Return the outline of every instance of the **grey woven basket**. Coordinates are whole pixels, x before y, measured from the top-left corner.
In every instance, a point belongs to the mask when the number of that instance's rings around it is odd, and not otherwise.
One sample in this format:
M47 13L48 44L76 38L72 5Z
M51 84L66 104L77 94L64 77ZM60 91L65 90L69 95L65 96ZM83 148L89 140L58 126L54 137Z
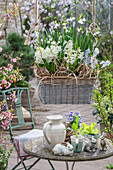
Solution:
M94 89L94 85L96 81L95 79L77 79L77 82L76 79L67 78L59 78L57 77L56 79L52 79L48 78L41 82L41 83L38 90L39 94L38 94L40 99L42 103L47 104L90 104L92 100L93 91ZM38 84L40 81L41 80L38 80Z

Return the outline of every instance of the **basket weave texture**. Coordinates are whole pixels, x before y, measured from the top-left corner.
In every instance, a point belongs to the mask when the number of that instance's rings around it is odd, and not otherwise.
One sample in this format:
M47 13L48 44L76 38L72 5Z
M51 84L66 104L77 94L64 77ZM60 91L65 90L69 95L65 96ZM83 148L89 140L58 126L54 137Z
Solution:
M38 93L39 99L40 99L42 103L47 104L90 104L92 100L93 92L96 82L96 77L86 78L88 77L82 78L84 77L77 77L71 74L67 74L65 71L61 73L59 71L59 73L55 75L50 75L47 71L46 73L44 69L43 72L36 68L34 68L34 72L37 78ZM45 73L47 74L44 74Z
M39 97L42 103L47 104L90 104L92 100L92 98L94 86L96 80L93 78L89 79L83 78L78 79L77 77L77 81L75 78L72 77L58 76L53 78L49 77L46 77L43 79L38 78L38 83L39 87L38 91L39 93Z

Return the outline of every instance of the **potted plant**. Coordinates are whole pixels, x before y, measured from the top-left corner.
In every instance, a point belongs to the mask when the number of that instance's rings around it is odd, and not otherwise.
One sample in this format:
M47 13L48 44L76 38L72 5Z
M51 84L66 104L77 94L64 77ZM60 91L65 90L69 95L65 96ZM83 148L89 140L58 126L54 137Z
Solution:
M84 139L82 135L80 135L79 131L81 123L81 119L82 119L80 115L80 113L78 113L70 112L69 116L68 114L67 117L69 121L68 123L67 121L67 126L68 126L66 130L68 130L72 131L72 133L68 132L72 135L70 136L72 147L73 145L74 152L80 152L82 151L83 143L83 139Z
M80 23L76 23L80 26L73 26L74 18L72 22L68 22L64 23L62 28L55 27L52 33L45 29L42 33L37 31L38 37L39 43L38 41L38 46L35 53L35 72L38 79L39 85L39 96L42 102L46 104L51 104L56 103L54 104L62 103L83 104L91 102L92 95L92 91L95 83L98 69L98 61L95 59L99 52L98 48L94 48L94 38L88 29L82 29Z
M92 135L97 141L96 147L99 148L99 144L100 146L99 142L100 144L99 140L100 142L100 136L99 131L96 127L95 129L96 123L94 122L90 125L88 125L83 122L82 125L82 127L80 129L80 133L85 136L89 139L90 139Z

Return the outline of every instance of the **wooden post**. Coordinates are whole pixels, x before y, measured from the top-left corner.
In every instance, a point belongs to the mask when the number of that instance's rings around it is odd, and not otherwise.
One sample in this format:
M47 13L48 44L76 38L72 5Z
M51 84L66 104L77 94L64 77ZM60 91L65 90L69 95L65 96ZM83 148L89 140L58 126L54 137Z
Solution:
M96 0L93 0L93 4L92 13L92 25L93 27L92 32L95 33L95 14L96 10L95 6L96 4Z
M36 15L35 18L36 16L35 20L37 24L38 16L38 0L36 0Z

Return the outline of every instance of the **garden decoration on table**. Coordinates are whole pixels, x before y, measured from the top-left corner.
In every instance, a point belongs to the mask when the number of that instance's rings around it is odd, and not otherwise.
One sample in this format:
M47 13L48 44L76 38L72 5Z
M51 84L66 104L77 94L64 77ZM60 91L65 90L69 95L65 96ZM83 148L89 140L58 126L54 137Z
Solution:
M43 127L43 134L46 141L46 146L47 144L48 149L52 150L55 145L61 143L65 141L66 133L65 129L65 125L62 122L63 116L59 115L51 115L46 117L48 120L49 121L45 123Z
M80 126L82 122L81 121L82 117L81 119L80 113L78 113L70 112L70 114L66 116L69 116L67 117L69 121L67 124L68 127L66 129L68 133L67 132L67 137L70 133L71 134L70 139L71 137L71 143L73 147L74 152L80 152L82 151L83 143L83 136L81 136L79 132ZM71 131L68 131L69 130Z
M79 116L79 125L78 125L80 129L81 122L82 124L82 119L79 112L75 112L75 114L72 110L69 114L66 114L66 118L68 119L68 122L66 122L66 137L65 141L68 142L72 143L71 142L71 138L70 137L75 134L75 132L72 128L73 123L76 123L76 117Z
M80 133L86 137L87 137L87 139L92 141L92 139L93 141L92 136L96 139L96 148L100 148L100 136L99 131L96 127L95 129L96 123L94 122L90 125L88 125L83 122L82 121L82 126L79 131Z
M37 77L40 82L39 96L42 102L51 104L53 103L57 104L58 103L73 103L71 104L78 103L90 103L91 101L93 87L95 83L98 72L98 62L96 57L99 53L98 48L94 48L95 40L93 36L88 29L82 29L80 25L80 29L76 26L73 25L75 18L72 18L72 22L63 23L63 27L60 31L56 23L55 31L51 32L45 29L40 35L37 30L38 37L39 43L38 41L38 46L35 53L35 61L36 59L35 68L35 72ZM56 94L59 93L58 89L62 95L59 100ZM62 89L67 89L65 95ZM83 23L86 21L82 17ZM48 93L47 88L51 89ZM72 96L71 100L67 95L68 96ZM88 88L84 92L84 88ZM68 94L70 90L72 94ZM50 98L49 95L44 95L50 93ZM87 90L87 95L86 93Z
M73 146L68 142L62 142L64 143L56 144L52 150L55 156L56 155L61 155L59 156L64 155L66 156L67 155L72 156L73 154Z
M11 155L13 149L13 145L11 144L6 144L7 140L6 136L5 138L3 133L4 131L2 130L10 128L9 127L9 121L7 120L12 120L12 109L5 111L5 101L1 101L3 102L0 102L0 169L4 170L8 168L8 160Z
M113 126L112 128L113 120L113 78L111 73L107 74L104 74L103 81L104 79L104 87L105 87L103 92L102 93L100 88L95 90L94 93L94 97L93 95L94 101L93 105L95 109L93 112L93 115L97 115L97 119L99 117L98 123L100 123L100 128L102 133L103 131L105 132L107 136L106 137L110 138L113 143Z

